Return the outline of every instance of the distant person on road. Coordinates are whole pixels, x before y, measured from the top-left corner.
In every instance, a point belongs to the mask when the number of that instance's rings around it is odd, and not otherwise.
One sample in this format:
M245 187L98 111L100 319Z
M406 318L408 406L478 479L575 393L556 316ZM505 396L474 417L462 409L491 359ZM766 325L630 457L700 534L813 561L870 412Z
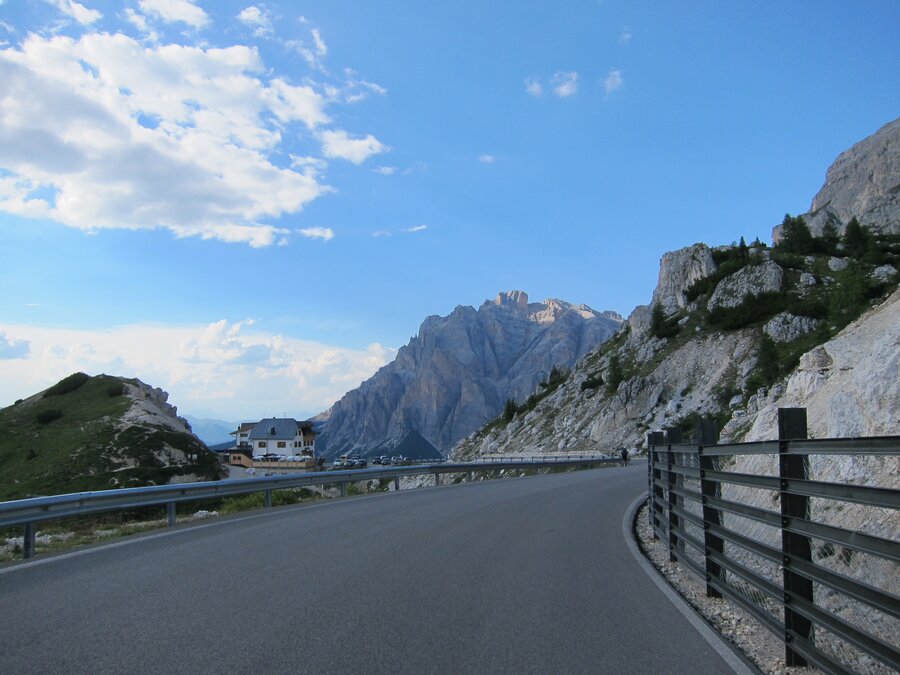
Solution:
M627 449L623 447L620 451L623 466L627 466L629 457Z

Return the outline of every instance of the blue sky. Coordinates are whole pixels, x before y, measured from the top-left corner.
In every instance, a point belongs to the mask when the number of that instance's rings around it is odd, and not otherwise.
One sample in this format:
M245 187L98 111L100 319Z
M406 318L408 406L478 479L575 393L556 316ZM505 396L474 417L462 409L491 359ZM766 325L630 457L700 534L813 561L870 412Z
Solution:
M900 2L468 2L250 2L0 0L0 406L45 387L75 369L135 376L169 391L182 412L232 420L284 413L302 418L317 413L393 357L429 314L447 314L458 304L478 305L501 290L522 289L535 300L553 297L625 314L650 299L662 253L699 241L716 244L757 237L765 241L786 212L804 212L837 154L900 114Z

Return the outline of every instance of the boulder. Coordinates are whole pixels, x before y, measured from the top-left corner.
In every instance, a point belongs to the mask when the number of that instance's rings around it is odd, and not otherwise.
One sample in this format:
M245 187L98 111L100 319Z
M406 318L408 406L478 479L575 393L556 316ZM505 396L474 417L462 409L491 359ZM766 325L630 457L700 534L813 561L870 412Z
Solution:
M711 311L720 307L737 307L748 295L756 295L767 292L775 292L781 289L783 277L782 267L771 261L766 261L761 264L748 266L723 279L716 287L707 305L707 309Z
M797 316L786 312L782 312L774 317L766 323L763 329L765 333L771 337L775 342L790 342L814 330L820 325L821 321L810 317L802 316Z

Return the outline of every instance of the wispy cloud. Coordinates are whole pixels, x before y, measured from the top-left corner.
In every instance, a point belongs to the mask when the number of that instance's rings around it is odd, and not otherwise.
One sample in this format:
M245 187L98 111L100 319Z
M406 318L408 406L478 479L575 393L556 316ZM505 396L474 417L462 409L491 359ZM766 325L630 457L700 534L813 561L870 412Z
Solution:
M270 35L273 33L273 27L271 17L269 13L266 9L251 5L242 10L237 16L237 19L253 30L253 34L258 37Z
M631 28L628 26L624 26L619 36L619 44L625 46L629 45L633 35Z
M543 88L537 77L527 77L525 81L526 92L530 95L537 98L541 97L543 94Z
M372 233L372 237L377 238L392 237L392 232L385 230L379 230Z
M611 69L607 75L603 82L604 89L607 96L619 89L624 85L624 79L620 70L616 69Z
M85 26L92 24L102 18L103 14L99 11L90 9L84 5L73 0L47 0L48 3L58 8L60 12L73 19L78 23Z
M577 93L579 80L579 76L577 72L573 71L560 71L555 74L551 80L551 84L554 93L557 97L564 98L569 97Z
M397 171L397 167L391 166L378 166L373 169L374 172L384 176L389 176L394 175Z
M204 28L209 22L209 17L204 10L194 4L194 0L139 0L139 7L147 14L153 15L166 22L172 23L179 22L184 23L196 29Z
M405 229L404 231L410 233L416 233L424 231L428 229L428 225L422 224Z
M327 46L324 41L318 28L311 29L311 32L314 42L316 53L319 57L323 57L327 55L328 51Z
M303 228L296 231L305 237L315 239L320 239L324 241L329 241L334 237L334 233L331 228L321 227L312 227L308 228Z
M489 154L483 154L478 157L478 162L486 164L494 164L496 161L496 156Z
M389 151L390 147L382 143L370 134L362 138L351 138L345 130L329 130L321 132L320 136L324 157L345 159L357 165L361 164L371 156Z

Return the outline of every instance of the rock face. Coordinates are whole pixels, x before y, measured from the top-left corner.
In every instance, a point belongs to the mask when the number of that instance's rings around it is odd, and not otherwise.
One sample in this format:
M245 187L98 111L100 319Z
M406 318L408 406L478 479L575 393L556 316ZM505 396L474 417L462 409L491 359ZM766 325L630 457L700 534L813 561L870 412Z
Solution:
M802 215L813 234L819 235L826 224L830 222L840 231L852 217L856 216L862 224L878 232L900 234L900 118L885 125L874 134L861 141L839 155L827 172L825 183L813 199L810 211ZM780 236L780 225L773 230L773 239L777 241Z
M888 300L848 326L834 338L803 355L796 370L788 379L782 393L776 392L747 411L747 417L742 423L728 425L722 434L729 437L738 429L752 423L744 438L749 441L776 438L777 434L777 407L806 407L810 437L843 437L900 434L900 348L900 291L896 291Z
M677 309L684 308L687 304L684 293L692 284L712 273L717 268L708 245L701 243L663 254L661 261L657 286L653 294L652 304L661 304L668 314Z
M797 316L786 312L782 312L774 317L763 326L763 331L776 342L790 342L816 329L819 325L820 321L811 317Z
M741 304L747 296L770 292L775 292L781 289L783 272L779 265L771 261L766 261L759 265L746 267L723 279L716 287L708 303L707 309L711 311L719 307L735 307Z
M469 306L458 306L448 317L430 316L422 324L417 336L398 351L398 357L316 419L324 425L317 444L330 456L346 452L373 453L376 449L387 454L414 431L444 454L454 443L499 414L508 398L523 402L549 374L553 366L569 366L616 332L624 320L615 312L597 312L586 306L551 299L541 303L529 303L527 293L511 290L484 304L477 310Z

